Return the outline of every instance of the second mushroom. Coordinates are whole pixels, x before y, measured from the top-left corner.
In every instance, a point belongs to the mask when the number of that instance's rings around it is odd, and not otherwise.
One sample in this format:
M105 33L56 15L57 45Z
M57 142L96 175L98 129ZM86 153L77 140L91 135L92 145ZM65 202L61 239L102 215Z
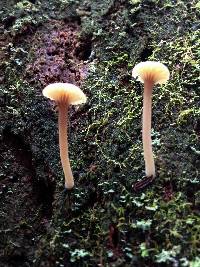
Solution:
M59 115L58 116L59 136L60 156L63 169L65 177L65 186L68 190L69 189L73 188L74 184L74 180L70 165L68 151L67 128L68 113L68 109L70 104L73 105L84 103L86 102L86 97L85 95L80 88L72 84L66 83L54 83L45 87L43 91L43 95L48 98L55 101L57 103Z
M147 62L142 62L138 64L133 68L132 75L133 77L138 79L140 82L144 83L143 104L142 128L142 135L144 155L145 165L145 171L146 177L155 177L156 173L155 172L155 166L152 148L151 131L152 104L152 91L154 84L162 84L166 83L169 78L169 71L167 67L163 64L159 62L149 61L145 61Z

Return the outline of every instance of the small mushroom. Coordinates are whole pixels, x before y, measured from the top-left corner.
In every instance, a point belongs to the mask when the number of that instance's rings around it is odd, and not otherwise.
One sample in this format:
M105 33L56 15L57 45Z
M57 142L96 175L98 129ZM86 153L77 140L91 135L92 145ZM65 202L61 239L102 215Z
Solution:
M141 82L144 83L143 106L142 130L142 136L144 153L145 167L145 172L147 177L155 177L155 166L152 149L151 130L152 105L152 91L154 84L162 84L166 83L169 78L169 71L167 67L163 64L159 62L149 61L145 61L147 62L142 62L138 64L134 67L132 72L132 76Z
M54 83L47 86L43 89L43 95L48 98L55 101L57 103L59 115L58 116L59 136L60 156L63 169L65 177L65 186L68 190L69 189L73 188L74 184L74 180L70 165L68 151L67 129L68 111L69 105L75 105L83 103L87 102L86 101L86 97L85 95L80 88L72 84L68 83Z

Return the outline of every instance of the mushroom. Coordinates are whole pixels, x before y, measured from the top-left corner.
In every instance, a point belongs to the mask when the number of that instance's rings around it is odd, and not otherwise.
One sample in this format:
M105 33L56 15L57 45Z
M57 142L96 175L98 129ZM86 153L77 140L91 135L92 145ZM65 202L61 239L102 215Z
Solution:
M68 190L69 189L73 188L74 184L74 180L70 165L68 151L67 128L68 113L68 109L70 104L73 105L84 103L86 102L86 97L85 95L80 88L72 84L68 83L54 83L47 86L43 89L43 95L48 98L55 101L57 103L59 115L58 116L59 137L60 155L61 161L65 177L65 186Z
M166 83L169 78L169 71L167 67L163 64L159 62L149 61L145 61L147 62L142 62L138 64L134 67L132 72L132 76L141 82L144 83L143 106L142 130L142 135L144 155L145 165L145 171L146 177L155 177L155 166L152 149L151 131L152 103L152 91L154 84L162 84Z

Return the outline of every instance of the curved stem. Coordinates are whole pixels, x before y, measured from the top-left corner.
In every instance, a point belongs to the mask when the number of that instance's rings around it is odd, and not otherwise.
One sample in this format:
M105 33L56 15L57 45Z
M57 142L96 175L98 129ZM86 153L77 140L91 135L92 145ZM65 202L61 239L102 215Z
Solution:
M59 128L59 137L60 155L61 161L65 177L65 186L67 189L71 189L74 185L74 180L70 165L69 159L68 148L67 126L68 116L68 106L65 104L60 104L59 102L58 106L59 112L58 122Z
M143 104L143 109L142 128L142 132L143 146L144 152L145 168L145 172L147 177L151 176L155 177L155 165L154 161L152 148L151 131L151 127L152 107L152 95L153 83L148 81L145 81L144 85Z

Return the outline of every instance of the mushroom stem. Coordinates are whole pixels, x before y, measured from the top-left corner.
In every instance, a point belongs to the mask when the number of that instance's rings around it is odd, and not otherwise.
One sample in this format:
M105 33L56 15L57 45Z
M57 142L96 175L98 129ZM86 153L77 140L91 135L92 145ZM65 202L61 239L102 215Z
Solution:
M152 146L151 133L151 129L152 105L152 95L153 83L149 81L145 81L144 84L143 106L142 131L143 147L144 151L145 169L146 176L148 177L152 176L155 177L155 165L153 155Z
M67 189L71 189L74 185L74 180L70 165L69 159L68 148L68 140L67 131L68 111L68 105L59 103L58 105L59 113L58 121L59 129L59 137L60 155L61 161L65 177L65 186Z

